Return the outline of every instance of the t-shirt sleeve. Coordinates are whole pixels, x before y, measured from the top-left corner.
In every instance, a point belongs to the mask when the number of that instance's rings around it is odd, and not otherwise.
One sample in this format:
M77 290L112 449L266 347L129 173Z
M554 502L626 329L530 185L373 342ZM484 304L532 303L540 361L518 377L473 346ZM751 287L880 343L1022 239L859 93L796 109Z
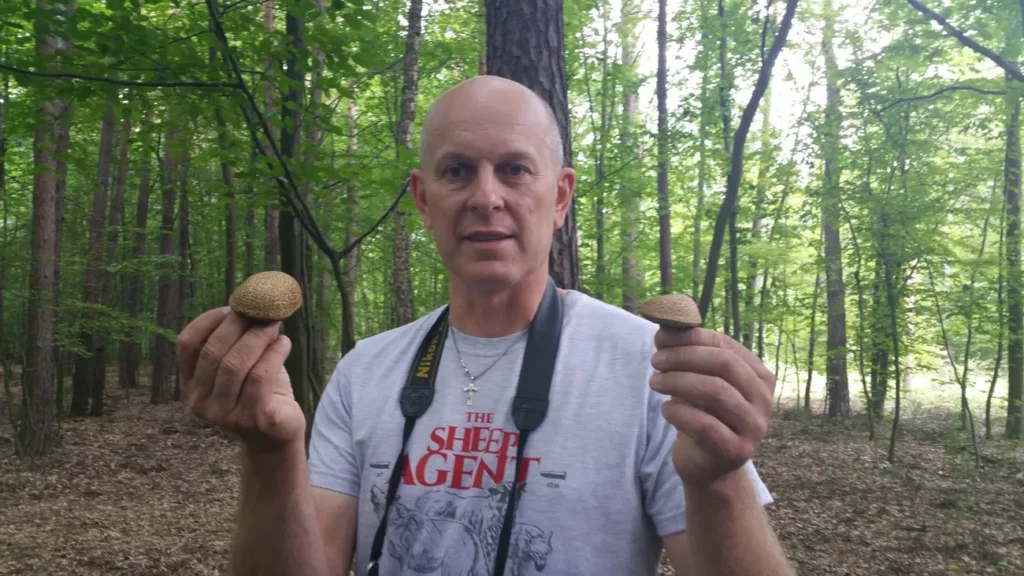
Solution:
M358 497L360 488L360 478L352 433L351 390L349 376L348 363L344 357L338 364L324 391L314 415L310 439L308 463L311 485Z
M664 417L661 410L663 403L668 400L667 396L651 391L647 406L647 444L640 466L641 481L643 487L646 510L654 525L657 534L661 537L684 531L686 527L685 500L682 482L675 469L672 459L672 447L677 435L676 429ZM747 461L744 466L749 478L757 500L763 506L773 503L773 498L757 472L752 461ZM648 375L653 374L653 368Z

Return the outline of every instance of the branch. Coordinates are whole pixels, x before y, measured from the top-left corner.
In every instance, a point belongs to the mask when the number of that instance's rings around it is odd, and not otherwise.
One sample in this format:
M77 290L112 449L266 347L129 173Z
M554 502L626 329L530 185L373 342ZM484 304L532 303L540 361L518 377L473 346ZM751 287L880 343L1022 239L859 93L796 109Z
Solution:
M966 36L966 34L953 26L941 15L925 6L918 0L907 0L909 4L938 24L949 34L957 39L966 47L984 56L1005 70L1011 77L1020 82L1024 82L1024 75L1017 66L1006 61L990 49L983 46Z
M363 240L377 230L383 222L390 214L396 210L402 198L409 188L410 183L410 179L407 178L404 183L400 192L391 205L368 230L354 240L339 253L339 258L344 258L363 242Z
M984 95L1006 95L1006 90L986 89L967 85L961 86L957 85L943 88L926 95L897 99L877 110L876 114L880 114L895 106L906 103L925 100L935 98L949 92L968 91Z
M238 89L242 87L237 83L213 82L197 82L183 81L173 82L151 81L135 81L66 72L42 72L18 68L0 63L0 69L10 71L17 75L24 75L44 78L63 79L74 79L122 86L160 88L178 88L182 87L212 89Z
M759 104L768 86L775 62L785 43L793 20L798 0L787 0L785 13L771 47L766 61L760 70L753 92L745 109L734 139L731 152L731 169L728 176L725 197L718 214L707 263L707 269L701 294L699 308L702 317L706 317L712 298L726 225L730 219L735 206L742 177L744 145Z

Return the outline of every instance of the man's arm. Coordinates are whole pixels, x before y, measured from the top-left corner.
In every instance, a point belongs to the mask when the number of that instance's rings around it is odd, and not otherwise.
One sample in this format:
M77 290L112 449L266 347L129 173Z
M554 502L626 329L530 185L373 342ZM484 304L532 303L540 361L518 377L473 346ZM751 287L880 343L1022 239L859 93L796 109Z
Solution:
M750 485L749 478L743 469L738 469L709 487L685 486L687 518L687 531L664 537L663 545L673 567L679 576L730 575L742 576L751 575L795 575Z
M272 575L277 576L346 576L350 570L356 522L357 499L351 496L310 486L303 444L287 447L283 452L264 453L243 449L241 504L235 541L233 545L231 575L238 576Z

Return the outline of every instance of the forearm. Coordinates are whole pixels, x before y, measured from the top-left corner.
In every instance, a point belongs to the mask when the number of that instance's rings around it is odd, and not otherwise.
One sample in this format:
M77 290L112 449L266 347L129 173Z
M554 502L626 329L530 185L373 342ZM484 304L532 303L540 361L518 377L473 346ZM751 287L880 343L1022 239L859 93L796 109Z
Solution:
M766 516L756 498L745 470L741 467L709 487L685 486L690 565L694 576L789 576L795 574L769 524Z
M303 445L299 442L280 453L261 453L243 448L241 499L237 530L232 551L232 576L274 575L279 576L328 576L328 567L315 513Z

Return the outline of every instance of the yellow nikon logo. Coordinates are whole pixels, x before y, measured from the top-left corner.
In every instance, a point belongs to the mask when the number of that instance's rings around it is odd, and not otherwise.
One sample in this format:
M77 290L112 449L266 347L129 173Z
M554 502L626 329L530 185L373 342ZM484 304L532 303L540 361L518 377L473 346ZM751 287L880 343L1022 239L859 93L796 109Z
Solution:
M433 361L438 341L439 335L435 335L432 339L425 356L421 360L417 371L416 376L424 378L428 377L432 361Z

